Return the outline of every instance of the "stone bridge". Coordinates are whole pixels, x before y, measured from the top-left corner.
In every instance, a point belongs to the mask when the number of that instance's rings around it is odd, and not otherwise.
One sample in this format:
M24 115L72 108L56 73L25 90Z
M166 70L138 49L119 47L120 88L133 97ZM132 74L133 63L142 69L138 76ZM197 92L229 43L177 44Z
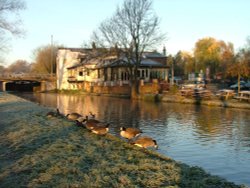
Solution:
M0 74L0 91L31 91L40 92L52 90L56 89L56 78L55 74L25 74L21 73L23 74Z

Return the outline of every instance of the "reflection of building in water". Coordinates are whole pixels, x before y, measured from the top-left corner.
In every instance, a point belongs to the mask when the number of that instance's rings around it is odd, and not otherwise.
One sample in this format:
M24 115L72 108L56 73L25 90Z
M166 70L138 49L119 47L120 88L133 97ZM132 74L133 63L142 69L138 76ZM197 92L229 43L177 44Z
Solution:
M131 110L130 106L127 104L131 102L132 101L126 99L122 99L105 97L87 96L89 95L84 96L74 95L57 95L57 106L59 109L61 113L65 114L65 115L69 113L76 112L84 116L89 115L89 112L96 114L96 118L105 121L112 121L115 119L119 121L123 121L124 120L123 116L125 115L123 114L128 114L132 111ZM116 108L115 109L111 106L116 106Z
M57 100L55 100L55 98L57 95L55 94L39 93L33 92L35 93L33 93L38 100L39 100L39 104L46 104L46 106L53 107L58 106L57 104ZM47 96L50 95L49 97ZM54 97L52 97L53 95Z
M81 97L74 95L58 95L57 102L58 100L58 106L64 114L73 113L71 112L76 112L84 116L88 114L90 110L94 110L93 107L94 106L93 104L89 104L90 102L86 99L89 97Z

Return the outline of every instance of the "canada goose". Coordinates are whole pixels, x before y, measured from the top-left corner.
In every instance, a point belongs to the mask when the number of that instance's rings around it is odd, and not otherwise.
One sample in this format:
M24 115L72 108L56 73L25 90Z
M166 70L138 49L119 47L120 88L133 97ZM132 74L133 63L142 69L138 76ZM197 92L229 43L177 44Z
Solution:
M97 123L91 122L87 122L86 121L85 126L88 130L93 130L95 128L104 127L108 124L106 124L102 122Z
M92 130L93 128L98 127L98 124L100 123L91 122L87 122L86 121L85 126L88 130Z
M100 121L95 119L89 119L87 115L85 118L86 123L87 122L98 123L100 123Z
M45 115L50 118L51 117L56 117L60 115L59 109L57 107L56 112L52 111L49 112Z
M129 139L129 140L134 138L140 135L142 132L140 129L134 128L132 128L128 127L130 128L121 127L120 130L120 135L124 138Z
M75 113L71 113L66 115L67 119L72 120L76 120L81 117L83 116L79 114L74 112Z
M85 121L85 118L82 116L78 118L77 117L76 121L81 123Z
M158 146L156 140L151 139L153 138L147 137L140 137L131 144L133 144L139 147L145 148L150 147L156 147L154 148L158 149Z
M94 127L98 127L103 126L105 125L101 122L95 119L88 119L88 116L86 116L86 119L82 122L85 122L85 127L90 130L92 130Z
M84 124L81 122L77 120L76 121L76 126L80 127L84 127Z
M89 119L87 115L85 118L82 116L81 116L75 120L82 123L85 122L92 122L99 123L99 121L94 119Z
M94 127L91 129L92 133L94 133L98 135L105 135L109 130L109 124L104 125L106 126L100 126Z

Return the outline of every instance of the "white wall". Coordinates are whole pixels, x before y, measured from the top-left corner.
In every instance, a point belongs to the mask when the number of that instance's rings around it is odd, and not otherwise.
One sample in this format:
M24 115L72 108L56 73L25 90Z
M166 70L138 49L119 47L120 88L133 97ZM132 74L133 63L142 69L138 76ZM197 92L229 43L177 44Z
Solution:
M61 90L64 89L69 89L69 84L67 80L69 75L68 74L67 68L73 66L74 64L79 63L80 59L78 59L78 54L79 56L80 52L71 51L70 49L59 49L57 55L57 69L56 73L57 79L57 89Z

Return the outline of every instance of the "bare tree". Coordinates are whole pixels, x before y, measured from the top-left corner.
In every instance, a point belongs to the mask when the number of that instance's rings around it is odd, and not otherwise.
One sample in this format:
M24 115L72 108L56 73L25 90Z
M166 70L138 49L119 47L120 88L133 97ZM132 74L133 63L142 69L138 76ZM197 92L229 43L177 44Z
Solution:
M7 51L8 51L8 35L19 36L23 34L24 32L21 27L21 21L19 17L19 12L24 9L25 9L25 5L24 1L20 0L0 0L0 52L3 53Z
M165 39L165 34L161 34L159 26L160 24L159 19L154 12L152 8L152 0L125 0L122 6L118 7L116 11L112 17L102 22L97 30L93 34L93 39L98 47L99 46L109 48L115 47L118 50L122 50L122 53L125 55L127 63L130 68L130 78L132 78L132 82L137 94L138 94L138 89L137 70L141 63L142 59L143 52L146 50L156 49L154 48Z
M34 53L34 62L32 65L32 70L30 70L34 73L37 73L48 74L52 72L55 73L56 71L56 55L58 47L59 46L55 45L53 47L50 45L45 45L47 46L42 46L35 49L33 53Z
M9 32L14 35L18 35L22 33L24 33L23 32L20 27L20 24L21 22L19 18L19 11L25 9L25 3L21 0L0 0L0 30L2 35L2 32ZM14 20L10 20L11 17L15 19ZM12 14L12 16L9 16L9 14Z
M1 65L0 66L0 75L4 73L5 69L5 67Z
M29 73L31 65L26 61L24 60L18 60L16 61L7 67L5 70L6 73Z

